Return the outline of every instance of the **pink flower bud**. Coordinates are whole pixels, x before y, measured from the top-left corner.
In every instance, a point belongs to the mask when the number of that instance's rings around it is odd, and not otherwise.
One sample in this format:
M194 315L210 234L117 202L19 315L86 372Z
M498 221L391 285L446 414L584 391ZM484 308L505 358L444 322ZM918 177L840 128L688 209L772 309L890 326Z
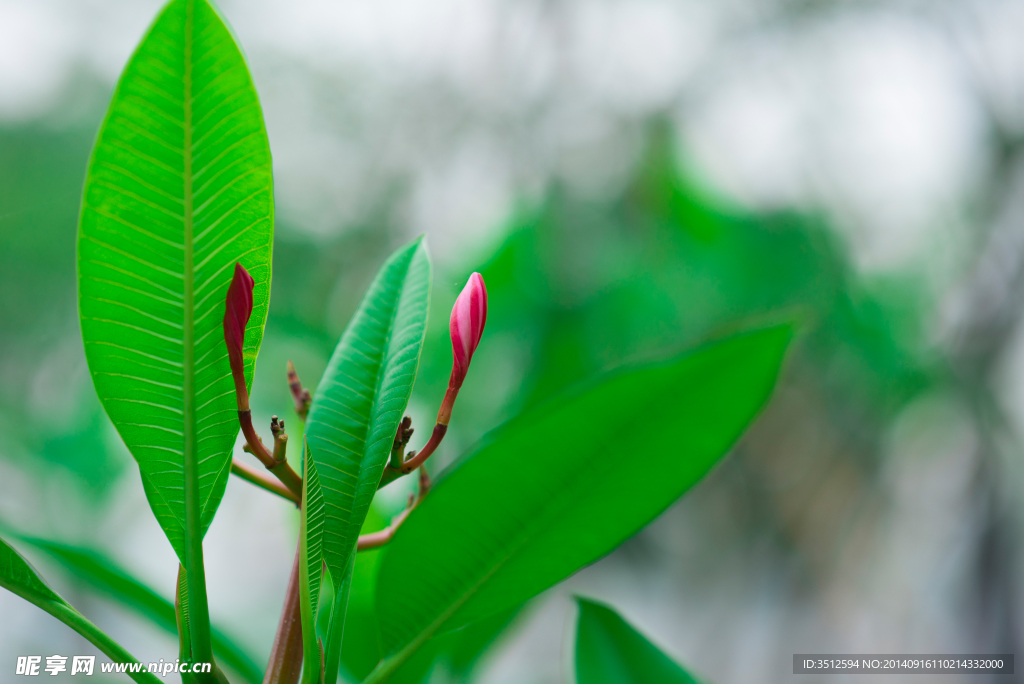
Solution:
M470 362L482 336L487 314L487 294L483 278L479 273L474 272L457 299L452 311L450 321L450 332L453 349L454 363L450 385L460 387L468 371Z
M248 398L244 375L244 365L243 354L245 329L253 309L253 295L254 281L243 266L236 264L233 278L227 293L225 314L223 323L225 340L227 345L230 365L236 388L239 410L248 410Z
M482 276L478 273L474 272L456 301L450 319L450 332L452 343L454 360L448 388L439 411L435 433L431 440L436 436L439 443L449 422L456 397L467 374L471 359L480 341L486 320L487 308L487 294Z

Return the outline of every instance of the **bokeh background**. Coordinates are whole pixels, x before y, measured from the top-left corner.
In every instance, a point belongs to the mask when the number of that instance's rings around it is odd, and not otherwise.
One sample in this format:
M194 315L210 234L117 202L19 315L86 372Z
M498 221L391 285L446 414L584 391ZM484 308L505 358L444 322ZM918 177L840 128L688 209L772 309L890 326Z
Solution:
M410 411L423 434L441 398L450 367L447 312L470 271L483 272L490 294L489 325L435 468L447 463L491 427L572 383L609 367L676 351L749 323L797 315L804 324L771 406L729 458L674 507L615 553L519 610L479 629L406 679L496 684L567 683L574 593L604 600L710 683L787 682L794 652L1024 653L1024 452L1024 4L1017 0L767 0L383 0L223 0L221 6L243 45L261 95L274 156L278 215L270 316L253 393L260 424L277 412L297 427L283 376L288 358L312 386L376 268L393 248L425 232L436 266L428 343ZM170 598L177 562L147 507L135 466L97 403L82 351L76 312L74 244L78 203L89 148L119 71L161 4L158 0L0 0L0 521L3 527L100 549ZM289 506L233 479L206 542L212 616L262 664L267 659L295 543L297 516ZM177 657L175 643L47 558L21 546L61 593L145 661ZM12 676L16 655L95 652L71 631L9 593L0 593L0 671ZM370 600L374 558L361 559L344 666L359 676L375 661ZM403 504L399 491L374 504L377 526Z

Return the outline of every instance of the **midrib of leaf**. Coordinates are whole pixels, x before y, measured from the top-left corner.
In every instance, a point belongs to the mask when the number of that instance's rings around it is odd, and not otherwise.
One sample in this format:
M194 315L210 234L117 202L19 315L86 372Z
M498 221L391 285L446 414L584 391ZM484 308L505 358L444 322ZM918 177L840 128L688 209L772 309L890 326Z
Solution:
M195 452L194 358L194 273L192 198L192 151L191 147L192 127L192 61L193 1L186 4L183 84L184 88L183 157L183 331L184 340L183 357L183 395L185 470L187 533L191 536L193 530L193 517L198 517L199 508L198 493L198 456ZM191 575L191 569L187 569L187 574Z
M193 92L192 73L194 16L194 0L188 0L185 9L183 87L183 327L183 441L186 530L186 578L190 611L190 631L193 657L198 661L212 662L212 654L202 546L202 513L196 433L194 385L195 364L194 353L194 250L193 240L192 115Z
M366 427L366 438L363 444L363 453L358 465L359 475L356 481L357 490L354 494L358 494L358 487L367 468L365 457L370 447L368 440L371 436L373 425L379 413L381 389L384 381L389 349L393 338L395 321L401 308L402 296L404 292L406 279L416 254L414 249L403 269L403 277L397 289L398 293L393 309L390 314L385 338L377 364L375 375L374 394L370 417ZM356 521L349 519L349 533L354 526L357 531L362 527L363 520Z

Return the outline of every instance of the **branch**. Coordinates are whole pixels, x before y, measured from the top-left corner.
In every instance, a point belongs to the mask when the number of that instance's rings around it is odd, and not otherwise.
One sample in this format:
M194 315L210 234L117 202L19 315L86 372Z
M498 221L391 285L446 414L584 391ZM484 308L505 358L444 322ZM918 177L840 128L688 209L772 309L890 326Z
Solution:
M414 454L410 452L408 459L403 461L397 468L389 464L385 468L378 489L383 487L395 480L421 467L441 443L447 431L447 424L437 423L427 444L419 452Z
M231 468L232 473L249 482L255 485L280 496L299 506L299 499L286 487L281 484L278 480L269 478L265 476L259 471L236 459L233 459Z
M277 460L265 447L253 428L250 410L239 410L238 415L244 437L245 436L249 452L256 456L270 472L282 482L295 496L296 500L301 500L302 484L301 478L291 467L286 460ZM279 451L283 456L283 449L274 451ZM275 442L280 441L276 437Z
M283 607L270 658L263 682L263 684L295 684L299 681L303 659L303 648L301 624L300 569L300 547L296 552Z
M308 389L304 389L298 376L293 363L290 359L287 363L287 375L289 387L295 404L295 411L304 422L307 416L311 403L311 395Z
M395 533L415 507L420 504L430 489L430 481L425 469L421 468L419 479L419 494L410 494L407 506L391 523L388 527L380 531L359 536L357 544L357 551L368 550L378 548L390 542Z
M414 432L411 417L407 415L404 416L397 429L389 459L388 465L394 469L399 469L404 460L404 451L410 440Z
M271 419L271 431L274 438L274 443L272 457L277 462L281 462L286 461L287 455L287 445L288 437L285 431L285 425L283 420L279 420L275 414Z

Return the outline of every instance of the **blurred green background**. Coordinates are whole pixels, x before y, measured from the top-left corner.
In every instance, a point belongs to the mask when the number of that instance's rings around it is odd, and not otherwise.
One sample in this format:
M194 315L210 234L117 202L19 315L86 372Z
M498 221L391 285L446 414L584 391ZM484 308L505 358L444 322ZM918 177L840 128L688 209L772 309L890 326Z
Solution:
M771 406L731 456L688 496L621 549L521 610L452 640L444 657L407 668L408 681L564 682L573 593L603 599L709 682L789 681L792 653L1007 653L1023 643L1021 427L1024 420L1024 306L1024 8L997 0L921 3L621 1L244 2L221 3L247 54L264 104L275 162L278 211L271 310L252 397L259 424L278 412L297 427L283 373L288 358L312 387L373 273L392 249L426 232L436 266L428 340L410 411L422 444L450 372L447 314L470 271L481 270L489 291L489 321L435 471L497 424L576 381L613 366L675 352L753 322L798 317L803 328ZM145 504L136 468L97 403L82 352L76 312L74 244L79 196L89 149L118 72L160 4L152 0L0 0L0 522L23 531L102 549L170 597L177 563ZM288 506L235 479L206 540L212 614L262 664L269 651L294 546L298 518ZM145 661L174 657L175 643L39 555L29 554L60 592ZM84 640L6 592L0 598L0 668L13 667L16 655L92 653ZM376 661L370 606L373 554L361 558L345 662L356 675ZM380 527L404 502L397 485L378 498L372 523Z

